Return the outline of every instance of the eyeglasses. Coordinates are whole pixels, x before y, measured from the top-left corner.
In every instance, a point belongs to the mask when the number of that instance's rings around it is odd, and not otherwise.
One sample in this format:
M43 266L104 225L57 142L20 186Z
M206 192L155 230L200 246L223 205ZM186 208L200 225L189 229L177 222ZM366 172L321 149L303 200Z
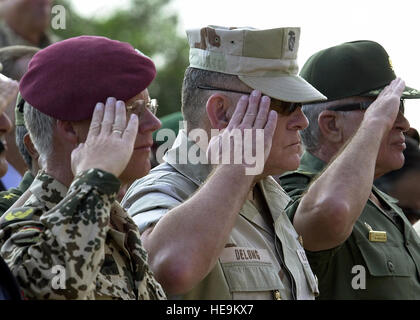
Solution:
M334 106L327 108L327 110L338 111L352 111L359 110L363 111L367 109L375 100L371 101L365 101L354 103L343 105ZM405 110L404 101L402 98L400 102L399 110L403 115Z
M288 102L275 99L270 97L271 102L270 103L270 108L275 111L281 114L286 116L291 114L298 108L302 106L302 104L300 103L292 102ZM196 87L196 88L204 90L223 91L228 92L232 92L241 94L250 95L250 92L220 88L209 86L200 86L200 85Z
M141 119L145 114L147 109L154 115L156 115L157 110L158 106L158 102L157 99L150 99L146 102L145 100L141 99L137 100L131 105L126 106L127 114L129 117L132 113L137 114L138 118Z

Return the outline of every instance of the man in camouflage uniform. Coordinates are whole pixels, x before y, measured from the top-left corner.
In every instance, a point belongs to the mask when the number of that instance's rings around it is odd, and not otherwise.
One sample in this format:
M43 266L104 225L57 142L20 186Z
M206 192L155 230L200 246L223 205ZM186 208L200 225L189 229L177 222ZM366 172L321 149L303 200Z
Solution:
M52 0L0 0L0 9L2 12L2 21L0 21L0 47L4 47L14 45L18 45L33 46L43 48L51 44L51 40L45 31L49 28Z
M280 180L283 187L295 201L290 206L287 210L297 231L301 235L311 267L319 279L320 299L420 299L420 239L394 199L373 186L373 180L389 171L399 169L404 163L403 151L405 147L403 132L409 130L409 124L404 115L404 102L399 99L420 98L420 92L405 86L404 82L395 75L388 55L382 46L372 41L357 41L346 43L323 50L310 57L302 69L301 74L305 79L328 97L329 101L303 106L304 111L309 120L309 127L300 133L306 149L298 170L284 174Z
M183 114L188 128L181 130L173 146L164 157L165 162L153 169L150 174L132 185L122 202L140 228L152 268L168 294L188 299L313 299L318 292L316 280L310 269L297 235L283 210L289 201L288 197L269 175L295 168L299 165L299 142L298 131L308 124L297 103L326 98L296 75L298 68L296 61L300 28L279 28L270 30L234 29L219 27L207 27L199 30L187 30L190 47L190 66L185 73L183 89ZM254 161L245 159L235 164L212 165L205 161L206 146L201 136L209 136L211 129L226 129L211 141L211 145L216 146L234 132L250 132L254 134L263 129L264 141L247 140L237 146L241 155L248 146L254 151L260 146L261 168L252 173L247 171ZM186 156L198 153L203 157L198 161ZM223 152L214 151L217 159L224 158ZM200 133L199 137L190 135L194 132Z
M160 123L151 111L147 88L155 76L155 67L151 60L127 44L101 37L82 36L57 43L37 53L32 59L27 72L20 83L20 92L26 102L24 111L25 123L45 169L39 172L29 190L30 196L23 207L11 209L2 216L0 222L1 255L8 264L23 290L25 298L34 299L164 299L165 294L147 266L147 255L141 244L139 231L131 219L115 200L121 183L117 177L124 177L133 160L143 173L150 168L149 155L153 131L159 127ZM95 101L106 101L105 105L101 102L95 105ZM117 97L105 99L109 94ZM75 62L79 68L74 69Z

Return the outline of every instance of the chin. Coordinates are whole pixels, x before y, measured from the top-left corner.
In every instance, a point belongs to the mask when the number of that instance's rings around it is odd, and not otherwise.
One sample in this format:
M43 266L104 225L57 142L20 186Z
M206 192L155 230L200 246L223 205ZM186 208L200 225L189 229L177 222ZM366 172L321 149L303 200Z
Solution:
M131 163L131 161L124 171L120 176L120 180L121 180L123 184L127 184L127 183L131 185L134 181L143 177L147 175L151 169L151 165L149 159L146 160L141 162L135 162Z

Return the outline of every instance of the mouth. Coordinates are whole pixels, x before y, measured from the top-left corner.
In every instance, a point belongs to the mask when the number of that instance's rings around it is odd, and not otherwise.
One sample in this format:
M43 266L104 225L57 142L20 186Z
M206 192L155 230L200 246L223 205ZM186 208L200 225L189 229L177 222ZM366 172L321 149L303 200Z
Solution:
M301 141L296 141L298 142L295 142L291 144L288 145L288 147L296 146L300 146L301 145Z

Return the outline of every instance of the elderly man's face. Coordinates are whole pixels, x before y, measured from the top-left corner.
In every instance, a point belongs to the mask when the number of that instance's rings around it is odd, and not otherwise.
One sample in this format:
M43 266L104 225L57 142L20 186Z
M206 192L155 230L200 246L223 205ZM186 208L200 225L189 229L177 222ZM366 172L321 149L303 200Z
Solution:
M405 139L403 133L408 130L410 126L408 121L400 111L391 131L383 139L379 151L376 164L375 173L375 177L378 177L390 171L401 168L404 163L403 151L405 148ZM345 113L345 118L344 137L344 141L350 139L357 130L364 117L364 111L350 111ZM350 98L347 102L369 101L372 98L360 97Z
M134 146L134 150L131 158L126 168L120 176L120 180L124 183L131 183L147 174L151 168L150 159L150 154L153 143L153 138L152 133L161 127L161 123L157 117L148 109L139 117L139 127L137 137ZM133 105L136 100L140 100L149 101L150 98L147 89L146 89L131 99L125 102L127 106Z
M17 15L21 19L25 21L36 29L42 31L46 30L50 22L51 9L52 5L52 0L9 0L8 4L11 8Z
M302 151L301 139L298 131L305 129L308 125L308 121L306 117L303 113L300 106L298 107L291 113L286 112L287 116L280 110L274 101L272 110L278 111L278 116L276 128L273 137L271 150L264 167L262 176L273 175L279 175L287 171L295 170L299 167ZM238 91L242 91L245 93L251 92L252 88L243 89L239 87ZM237 97L233 101L235 106L241 95L238 93L233 93ZM231 112L232 114L236 107L234 107Z
M270 175L277 175L289 171L297 169L300 163L300 158L302 151L301 139L298 131L305 129L308 125L308 121L299 106L294 112L289 115L278 114L277 126L273 137L271 150L264 168L264 173Z
M150 159L150 154L153 143L152 133L156 130L160 128L161 124L160 120L148 109L144 109L139 118L139 127L132 156L126 168L120 176L119 178L123 184L130 184L136 180L146 175L151 169ZM80 142L85 141L89 130L91 120L84 120L75 124L78 128ZM126 106L133 105L135 101L140 100L149 101L149 97L148 90L146 89L129 100L125 102ZM127 111L127 122L130 115Z

